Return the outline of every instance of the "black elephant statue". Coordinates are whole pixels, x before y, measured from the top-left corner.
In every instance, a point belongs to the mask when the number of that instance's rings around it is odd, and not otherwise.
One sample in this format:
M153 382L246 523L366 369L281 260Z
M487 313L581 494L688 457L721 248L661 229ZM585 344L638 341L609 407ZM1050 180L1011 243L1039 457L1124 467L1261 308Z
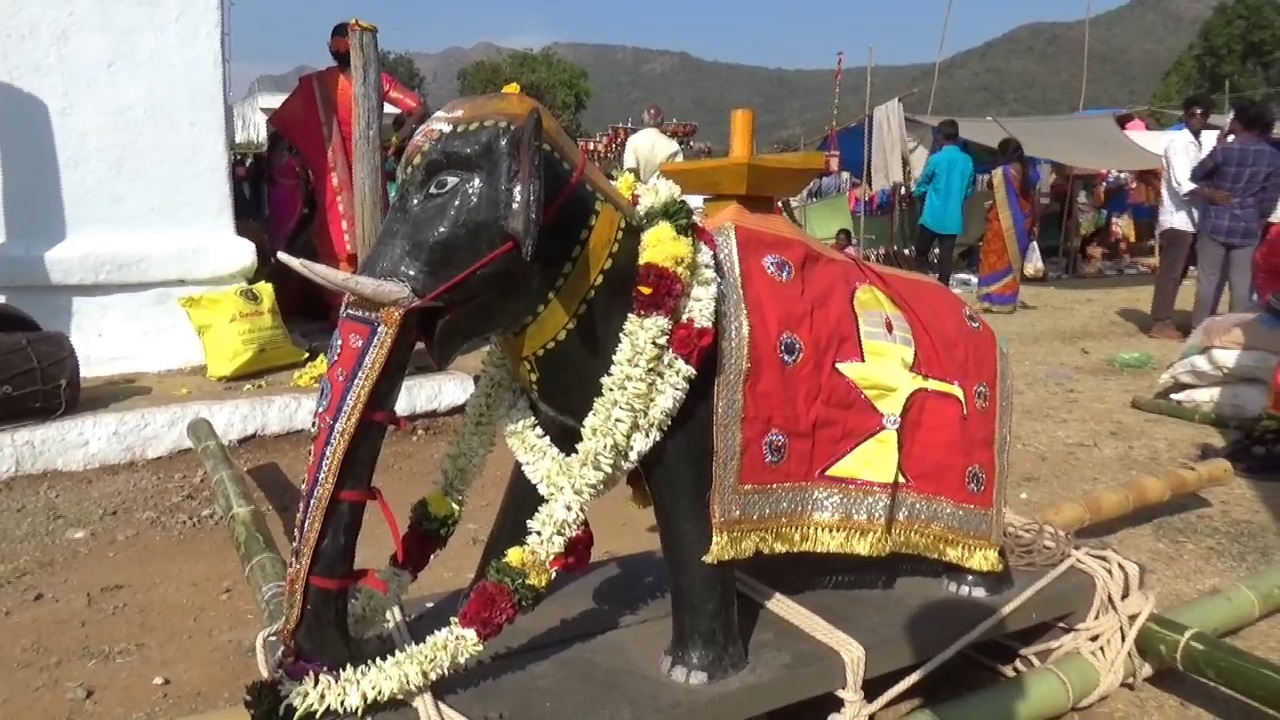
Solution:
M740 209L710 219L719 287L714 336L666 433L638 464L652 501L670 584L673 632L662 667L677 682L707 684L735 675L747 662L737 624L735 564L756 554L821 556L854 573L859 559L900 554L941 563L952 591L972 596L1003 592L1011 581L1000 548L1010 395L1009 375L993 331L947 288L926 277L851 260L825 248L780 217L761 217ZM371 250L355 274L285 258L298 272L347 297L369 317L391 308L404 318L376 367L331 375L321 403L364 393L368 407L343 430L342 451L326 460L332 487L306 487L336 501L311 500L299 519L290 652L312 667L336 669L358 659L347 628L348 586L311 580L351 577L364 504L340 499L366 497L386 428L374 415L391 411L411 353L420 339L440 368L477 340L490 336L506 351L539 425L562 452L572 453L605 376L636 292L642 227L634 204L590 162L539 103L518 93L454 100L423 125L405 154L400 191ZM513 471L480 567L522 542L541 497L518 465Z

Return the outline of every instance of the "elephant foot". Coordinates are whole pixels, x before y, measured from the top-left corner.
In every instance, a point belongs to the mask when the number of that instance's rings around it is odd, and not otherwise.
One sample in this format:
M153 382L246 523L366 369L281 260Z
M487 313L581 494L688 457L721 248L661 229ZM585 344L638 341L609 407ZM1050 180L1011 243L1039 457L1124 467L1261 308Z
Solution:
M705 685L732 677L741 671L746 665L745 653L738 647L736 651L722 654L704 652L700 653L678 652L669 651L662 656L659 665L661 672L675 682L688 685Z
M988 573L980 573L964 570L954 570L945 574L943 578L943 586L947 591L960 596L967 597L981 598L992 597L1003 594L1012 589L1015 583L1011 572L1006 568L998 572Z

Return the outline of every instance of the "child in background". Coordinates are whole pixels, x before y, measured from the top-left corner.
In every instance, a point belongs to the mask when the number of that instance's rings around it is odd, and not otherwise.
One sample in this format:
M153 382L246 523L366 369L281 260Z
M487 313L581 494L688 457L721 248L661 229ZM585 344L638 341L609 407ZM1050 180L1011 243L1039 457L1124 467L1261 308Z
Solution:
M854 243L850 229L841 228L836 233L833 245L834 249L851 258L856 259L861 259L860 247Z

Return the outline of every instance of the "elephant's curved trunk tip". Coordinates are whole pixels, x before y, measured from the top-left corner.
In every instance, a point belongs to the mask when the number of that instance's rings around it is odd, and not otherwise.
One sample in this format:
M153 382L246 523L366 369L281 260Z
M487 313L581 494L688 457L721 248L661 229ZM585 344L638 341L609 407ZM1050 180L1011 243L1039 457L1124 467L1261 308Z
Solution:
M319 263L294 257L280 251L276 256L279 261L302 276L330 290L348 294L379 305L400 306L413 304L418 300L408 287L396 281L361 276Z

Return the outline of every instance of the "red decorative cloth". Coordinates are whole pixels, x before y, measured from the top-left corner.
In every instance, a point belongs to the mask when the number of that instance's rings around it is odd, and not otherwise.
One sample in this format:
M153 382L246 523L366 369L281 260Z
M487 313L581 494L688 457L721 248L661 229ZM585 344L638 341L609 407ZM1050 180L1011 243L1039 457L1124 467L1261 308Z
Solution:
M1256 251L1253 264L1254 282L1255 290L1260 298L1264 300L1275 294L1280 293L1280 224L1273 224L1269 228L1264 238Z
M1004 455L1008 439L1007 388L1001 386L1001 355L994 332L953 292L931 279L842 256L778 222L740 222L723 226L718 237L724 296L716 409L718 429L712 509L714 532L709 561L746 557L758 552L830 552L869 555L904 552L938 559L986 572L1001 568L997 545L1002 532Z

